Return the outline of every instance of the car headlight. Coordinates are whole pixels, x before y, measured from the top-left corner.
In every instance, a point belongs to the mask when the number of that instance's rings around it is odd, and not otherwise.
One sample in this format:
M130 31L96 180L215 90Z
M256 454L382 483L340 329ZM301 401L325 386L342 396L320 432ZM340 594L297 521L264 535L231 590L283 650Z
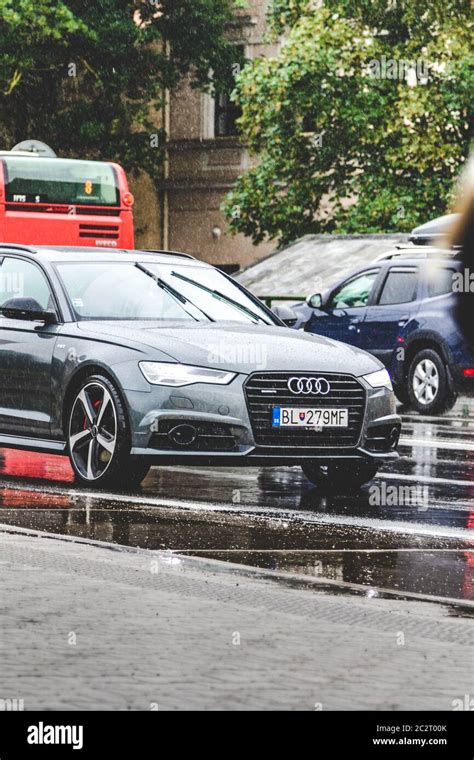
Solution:
M386 369L382 369L363 376L363 378L371 387L375 388L379 388L384 387L393 392L393 389L389 373Z
M172 386L176 387L190 385L196 383L203 383L224 385L230 383L236 375L236 373L176 363L156 362L140 362L139 365L141 372L149 383L155 385Z

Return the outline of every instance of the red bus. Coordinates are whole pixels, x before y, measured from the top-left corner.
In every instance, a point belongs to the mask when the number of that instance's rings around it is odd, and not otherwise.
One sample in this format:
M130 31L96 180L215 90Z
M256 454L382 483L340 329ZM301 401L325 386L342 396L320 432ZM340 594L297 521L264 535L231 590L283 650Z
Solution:
M134 249L133 211L133 195L129 192L125 171L118 165L113 163L39 156L33 153L14 151L2 151L0 155L0 241L28 244L54 244Z

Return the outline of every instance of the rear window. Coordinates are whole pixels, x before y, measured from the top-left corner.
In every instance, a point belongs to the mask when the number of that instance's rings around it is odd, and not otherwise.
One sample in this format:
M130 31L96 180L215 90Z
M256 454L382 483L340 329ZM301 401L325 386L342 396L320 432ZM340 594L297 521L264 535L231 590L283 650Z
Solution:
M73 205L119 205L120 198L115 171L110 164L99 162L52 158L9 157L4 159L6 201L26 204L47 203Z
M453 269L437 267L433 267L429 269L428 278L428 297L434 297L444 295L453 292L453 277L457 271Z
M392 269L389 272L384 284L382 292L379 301L380 305L400 304L410 302L414 300L416 295L418 275L418 270L398 270Z

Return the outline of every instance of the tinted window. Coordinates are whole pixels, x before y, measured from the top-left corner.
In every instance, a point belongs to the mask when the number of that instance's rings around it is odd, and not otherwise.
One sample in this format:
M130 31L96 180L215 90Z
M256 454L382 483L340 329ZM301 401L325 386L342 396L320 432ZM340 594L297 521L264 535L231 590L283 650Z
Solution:
M119 201L116 177L113 168L107 163L54 158L54 159L21 157L4 159L6 202L33 203L52 203L72 205L117 205Z
M378 275L378 271L375 271L362 274L341 286L332 296L330 303L330 308L347 308L362 307L366 305L368 301Z
M416 295L418 276L418 271L412 271L390 270L385 282L379 301L380 305L400 304L410 302L414 300Z
M428 274L428 297L434 297L453 292L453 277L455 273L454 269L435 267L436 268L431 268Z
M42 310L48 310L51 306L51 295L48 283L40 269L35 265L24 260L11 258L5 258L0 268L0 306L15 298L29 298L34 300L38 303Z

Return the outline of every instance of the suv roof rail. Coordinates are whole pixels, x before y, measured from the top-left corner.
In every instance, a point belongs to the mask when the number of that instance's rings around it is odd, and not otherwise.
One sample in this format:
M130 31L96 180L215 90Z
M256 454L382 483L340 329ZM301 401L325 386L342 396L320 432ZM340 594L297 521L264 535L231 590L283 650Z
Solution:
M19 244L11 243L0 243L0 249L16 250L29 252L30 253L37 253L37 249L29 246Z
M457 250L440 249L425 250L408 247L404 248L400 246L396 246L397 250L379 255L374 261L390 260L399 257L410 258L419 258L423 259L430 258L455 258L458 254Z

